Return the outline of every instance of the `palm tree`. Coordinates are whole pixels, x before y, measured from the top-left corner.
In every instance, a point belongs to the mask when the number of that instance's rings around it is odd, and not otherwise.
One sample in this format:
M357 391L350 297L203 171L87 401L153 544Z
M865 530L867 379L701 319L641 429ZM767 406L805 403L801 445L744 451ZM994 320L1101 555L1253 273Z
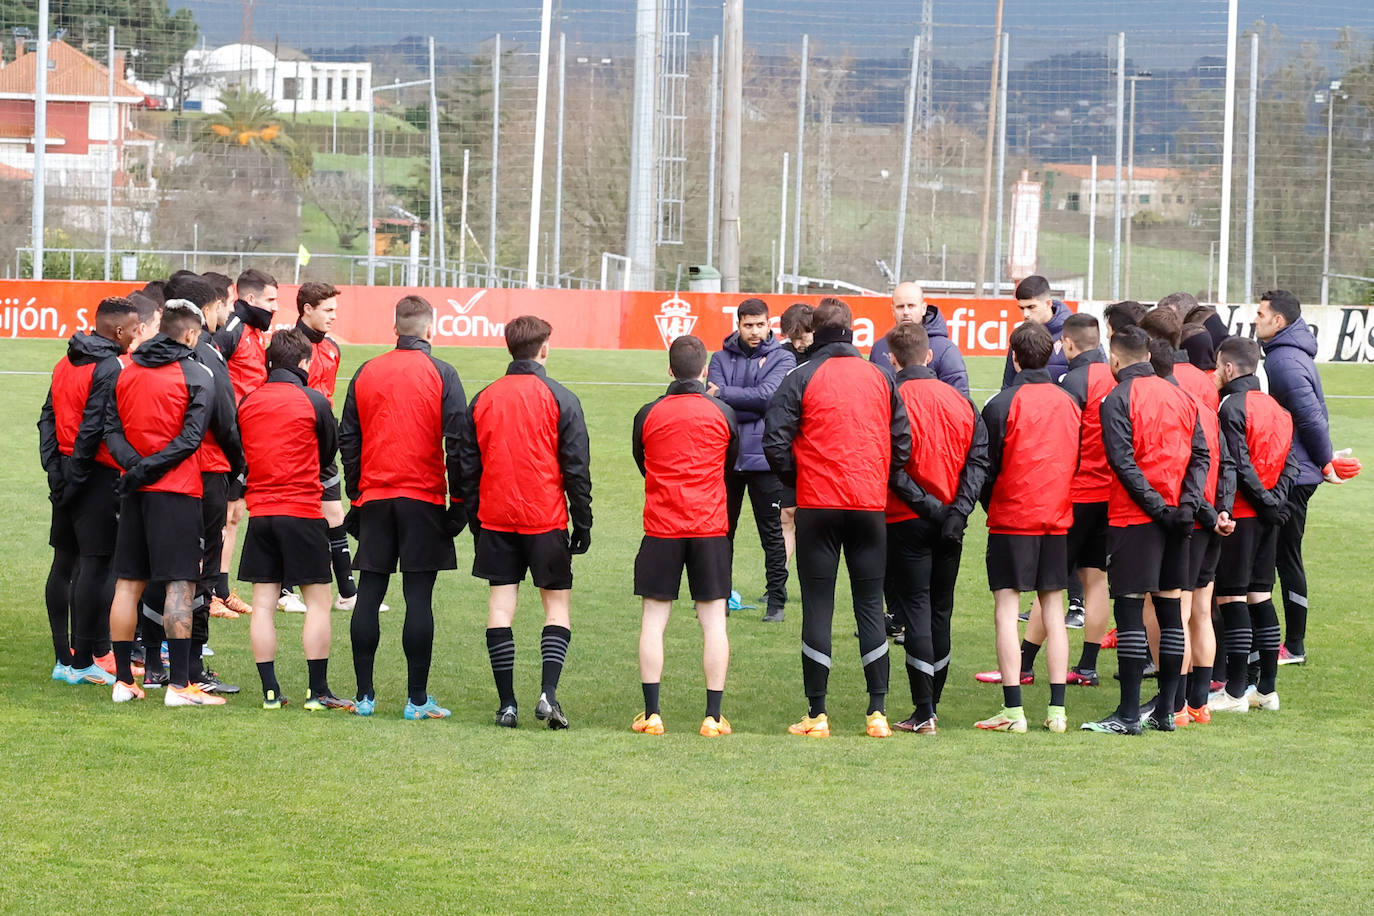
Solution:
M206 120L198 144L206 153L221 155L253 171L258 171L262 164L256 154L267 157L273 165L279 160L284 163L289 174L296 182L304 182L313 171L313 155L310 147L297 143L285 133L270 98L259 90L237 87L221 94L218 99L223 109ZM239 168L234 166L233 171L238 174Z

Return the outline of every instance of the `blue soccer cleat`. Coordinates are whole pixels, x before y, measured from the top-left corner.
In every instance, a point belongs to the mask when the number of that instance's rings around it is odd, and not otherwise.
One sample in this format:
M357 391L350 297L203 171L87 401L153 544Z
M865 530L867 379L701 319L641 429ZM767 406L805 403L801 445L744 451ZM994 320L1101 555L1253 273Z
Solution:
M358 697L354 702L353 712L357 715L362 716L372 716L375 710L376 700L374 696L368 696L364 697Z
M439 706L432 696L427 696L426 701L423 705L416 705L408 700L403 713L405 720L440 719L451 716L451 710Z
M87 684L105 686L113 686L116 682L116 678L106 672L95 663L87 667L79 669L68 667L65 680L68 685L78 685Z

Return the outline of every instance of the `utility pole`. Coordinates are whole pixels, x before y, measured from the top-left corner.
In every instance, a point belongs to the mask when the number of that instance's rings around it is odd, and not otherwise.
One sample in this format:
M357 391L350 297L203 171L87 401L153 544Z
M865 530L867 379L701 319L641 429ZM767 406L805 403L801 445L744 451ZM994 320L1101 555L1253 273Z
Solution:
M1223 142L1221 170L1220 236L1218 249L1217 302L1225 304L1229 298L1228 292L1232 193L1232 163L1234 147L1234 123L1238 14L1238 0L1229 0L1228 11L1225 90L1224 99Z
M43 280L45 245L45 172L49 32L49 0L40 0L38 7L38 22L35 73L34 150L32 217L33 279Z
M552 266L552 271L556 285L562 287L561 270L561 236L563 199L565 102L566 70L566 34L560 30L559 43L558 74L558 110L557 114L555 190Z
M501 41L501 34L497 33L494 40L492 62L493 97L492 126L492 139L489 210L489 241L487 254L488 268L488 285L494 285L497 253L497 218L499 155Z
M1116 130L1113 217L1112 282L1112 299L1119 300L1121 293L1121 258L1123 185L1122 181L1125 101L1125 32L1118 32L1117 67Z
M804 132L806 116L807 92L809 65L809 35L803 33L798 100L796 149L795 155L794 206L792 260L792 275L800 276L800 261L802 242L802 206L804 147ZM799 291L799 285L795 281L791 290L795 293Z
M652 289L655 273L654 220L655 206L655 148L654 137L659 7L657 0L637 0L635 40L635 58L625 253L629 261L629 289Z
M711 265L715 264L714 257L716 225L717 177L717 148L719 129L720 103L720 55L719 36L712 36L712 65L710 91L710 113L707 202L706 235L706 264Z
M742 153L743 55L743 0L724 0L724 62L722 180L720 241L721 258L722 292L738 293L740 286L740 197Z
M981 297L984 293L986 275L989 220L992 194L993 154L995 139L1001 44L1004 0L997 1L994 41L994 52L991 73L985 148L984 174L977 271L976 296Z
M998 126L997 152L996 223L994 236L993 295L1000 295L1003 268L1002 247L1005 216L1004 202L1005 184L1005 170L1007 131L1007 104L1010 38L1009 33L1003 33L1001 46L1000 91L997 122Z
M115 136L117 131L116 120L117 111L114 99L115 83L115 26L108 26L107 62L108 69L107 92L107 174L104 234L104 246L103 277L106 282L111 279L113 219L114 179L116 169L117 157L122 150L122 129L117 130L120 135L118 145Z
M1258 77L1259 33L1251 32L1251 41L1249 93L1249 106L1247 128L1247 172L1244 299L1247 304L1253 301L1254 251L1254 235L1256 132Z
M548 87L548 78L552 8L552 0L543 0L541 16L540 41L534 133L533 168L528 239L526 286L531 289L537 288L537 266L539 231L541 214Z
M909 190L913 135L919 84L921 49L921 36L917 35L913 40L911 66L906 100L902 166L898 206L895 247L892 265L892 286L902 282L903 274L904 237Z

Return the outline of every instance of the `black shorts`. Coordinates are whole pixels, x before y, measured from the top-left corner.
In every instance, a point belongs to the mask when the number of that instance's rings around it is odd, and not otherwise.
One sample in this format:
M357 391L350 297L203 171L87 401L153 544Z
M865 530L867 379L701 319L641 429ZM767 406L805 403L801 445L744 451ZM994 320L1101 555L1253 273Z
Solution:
M1215 594L1219 596L1243 595L1249 592L1264 592L1272 590L1276 575L1277 542L1279 531L1277 526L1265 525L1258 517L1236 519L1236 527L1232 534L1222 539L1220 555L1215 576Z
M781 508L796 508L797 504L795 487L782 482L782 486L779 504Z
M1190 587L1192 581L1190 577L1190 535L1169 533L1157 523L1148 522L1129 526L1111 527L1108 534L1107 574L1110 594L1113 598L1139 594L1151 594Z
M287 516L251 516L242 550L238 578L242 581L257 583L277 583L287 588L303 585L332 583L333 575L327 523L323 518L310 519Z
M1020 592L1048 591L1061 590L1067 587L1069 578L1067 555L1067 535L1019 535L990 533L987 542L986 562L989 588L993 591L1010 589Z
M1067 557L1070 571L1082 568L1105 570L1106 566L1108 517L1108 502L1074 503L1073 508L1073 523L1067 538Z
M96 465L72 502L64 507L53 506L49 544L55 549L80 556L111 556L115 551L119 502L115 488L120 472L102 465Z
M524 580L527 570L534 585L539 589L564 590L572 588L573 578L568 533L562 528L536 534L494 531L482 528L476 546L472 574L494 586L517 584Z
M646 535L642 540L634 565L634 589L636 595L649 599L671 601L679 597L682 572L686 568L690 596L695 601L704 602L728 598L731 590L732 550L728 537L662 538Z
M141 491L122 499L113 563L113 574L119 579L155 582L196 581L200 577L204 527L200 498L182 494L148 491Z
M352 560L355 570L391 574L399 568L401 572L418 572L456 569L457 564L453 538L445 534L445 506L408 498L375 499L359 507L359 525L358 548Z
M1190 540L1190 555L1189 578L1192 590L1202 589L1214 582L1220 554L1222 538L1212 530L1195 528Z

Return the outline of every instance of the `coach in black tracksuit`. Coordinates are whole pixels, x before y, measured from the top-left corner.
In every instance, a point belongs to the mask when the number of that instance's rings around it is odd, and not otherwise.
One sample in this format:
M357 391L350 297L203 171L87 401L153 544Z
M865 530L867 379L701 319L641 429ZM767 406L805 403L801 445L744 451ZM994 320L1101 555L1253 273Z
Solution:
M807 716L788 730L795 734L822 737L830 734L825 702L830 667L835 578L842 549L848 566L862 660L869 694L868 733L877 738L892 734L883 711L888 685L888 649L883 620L883 583L886 560L885 510L890 479L905 466L911 450L911 435L906 412L886 374L860 355L852 342L852 317L848 306L838 300L824 300L815 312L814 358L786 376L766 411L763 450L772 468L785 480L795 480L797 495L797 538L803 609L802 671L810 707Z

